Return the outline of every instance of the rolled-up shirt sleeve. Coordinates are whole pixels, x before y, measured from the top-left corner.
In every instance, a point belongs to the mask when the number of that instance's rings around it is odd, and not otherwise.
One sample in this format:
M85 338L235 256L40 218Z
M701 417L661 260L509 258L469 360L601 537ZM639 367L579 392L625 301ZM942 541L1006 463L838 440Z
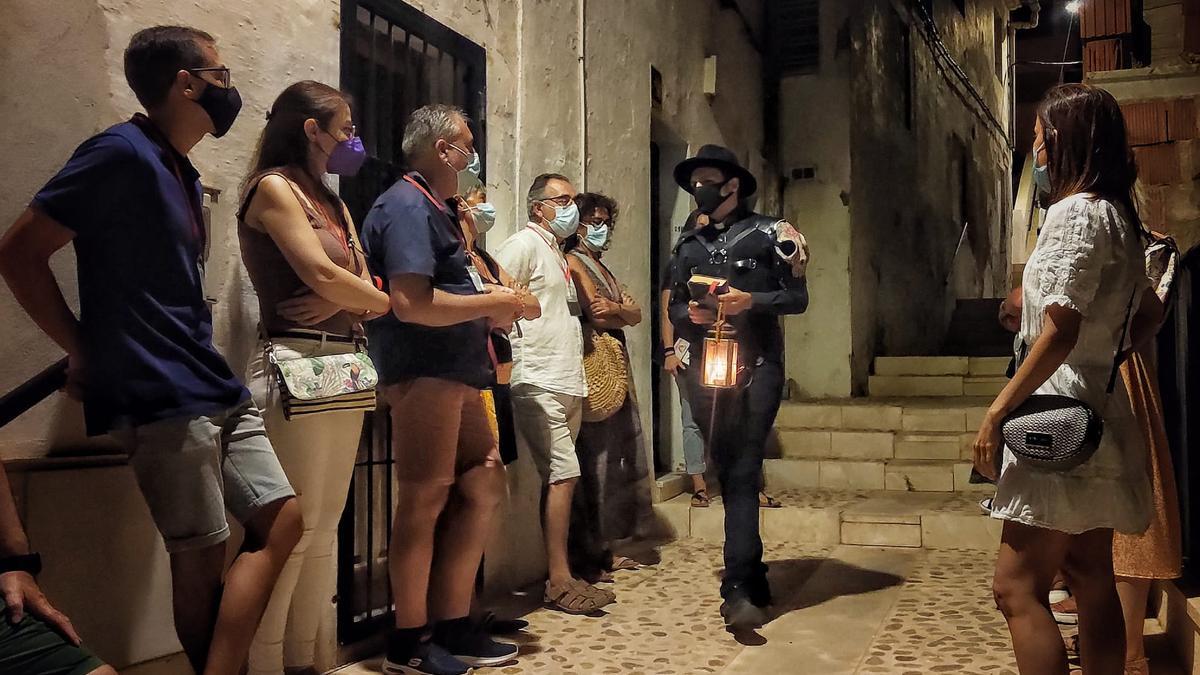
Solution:
M1081 199L1071 204L1064 215L1045 224L1039 247L1039 255L1045 262L1037 281L1046 305L1058 305L1078 312L1086 317L1099 289L1106 263L1112 259L1113 228L1119 226L1115 214L1110 211L1111 206L1103 202Z

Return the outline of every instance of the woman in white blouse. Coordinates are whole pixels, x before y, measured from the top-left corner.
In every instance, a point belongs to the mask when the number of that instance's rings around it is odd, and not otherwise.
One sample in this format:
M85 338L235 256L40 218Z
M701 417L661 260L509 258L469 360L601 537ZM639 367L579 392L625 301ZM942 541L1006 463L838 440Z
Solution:
M989 409L974 443L976 469L996 479L995 453L1002 451L1001 422L1032 394L1059 394L1082 400L1101 413L1105 427L1099 448L1088 461L1066 472L1029 467L1005 448L991 516L1005 521L994 581L994 596L1008 623L1019 668L1022 674L1068 674L1067 654L1046 600L1056 571L1063 569L1079 606L1080 651L1084 671L1091 675L1121 674L1124 670L1124 625L1112 571L1112 531L1138 533L1147 527L1151 511L1150 488L1144 462L1147 451L1121 380L1110 397L1105 391L1131 300L1133 316L1122 352L1151 338L1162 320L1162 306L1145 276L1143 233L1132 196L1136 173L1120 107L1110 94L1092 86L1073 84L1055 87L1040 105L1035 130L1036 163L1042 186L1052 204L1024 273L1021 335L1029 356Z

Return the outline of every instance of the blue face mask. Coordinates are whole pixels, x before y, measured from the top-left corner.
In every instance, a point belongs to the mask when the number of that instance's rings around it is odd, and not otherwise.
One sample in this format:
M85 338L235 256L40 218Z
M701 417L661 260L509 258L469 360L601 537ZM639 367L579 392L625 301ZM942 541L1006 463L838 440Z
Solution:
M1040 145L1034 149L1035 157L1035 163L1033 172L1033 176L1036 189L1039 195L1049 195L1052 189L1048 166L1038 164L1038 158L1045 145Z
M588 224L586 227L586 233L583 240L586 246L594 252L599 252L608 250L611 240L611 227L607 224L596 225Z
M579 226L580 216L578 208L573 201L565 207L555 206L556 212L556 217L549 224L550 229L555 236L561 241L566 239L576 232Z
M471 189L477 187L480 183L479 176L481 172L481 161L478 152L467 153L466 151L459 148L453 144L449 146L469 159L467 164L462 170L456 170L458 186L458 194L465 194Z
M483 234L493 228L495 224L497 212L495 207L490 203L486 202L482 202L472 207L477 231L479 234Z

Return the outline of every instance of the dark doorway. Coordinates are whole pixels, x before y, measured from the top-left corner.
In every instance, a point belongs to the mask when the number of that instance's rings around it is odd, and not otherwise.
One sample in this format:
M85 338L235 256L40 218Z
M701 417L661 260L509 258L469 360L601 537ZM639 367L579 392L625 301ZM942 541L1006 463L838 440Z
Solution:
M376 198L399 178L406 167L402 147L403 128L411 112L430 103L456 104L469 115L478 153L486 153L485 102L486 50L400 0L342 0L341 87L353 96L355 120L369 156L359 175L340 181L341 195L359 226ZM339 529L338 562L338 634L343 643L359 640L389 623L393 608L387 574L387 553L397 486L393 482L390 421L385 409L367 415L348 501Z
M652 354L656 355L654 359L655 376L651 378L654 421L654 468L656 476L672 471L669 454L660 450L671 446L671 425L661 423L664 395L670 393L664 386L664 378L658 376L661 362L663 332L660 317L663 310L660 290L663 286L662 245L658 233L662 231L661 167L661 150L656 142L650 144L650 206L652 235L650 239L651 311Z

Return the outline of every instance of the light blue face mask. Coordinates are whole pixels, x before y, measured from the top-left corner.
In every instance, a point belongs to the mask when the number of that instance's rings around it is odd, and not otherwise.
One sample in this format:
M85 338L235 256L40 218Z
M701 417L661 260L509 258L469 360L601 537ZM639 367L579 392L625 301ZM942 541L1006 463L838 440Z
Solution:
M599 252L608 250L611 242L611 227L607 224L602 224L596 225L588 224L586 227L586 233L583 240L588 248L594 252Z
M461 195L465 194L471 189L480 185L481 161L478 152L467 153L466 151L459 148L453 144L449 146L469 159L468 163L463 169L457 170L458 194Z
M1033 171L1033 176L1036 189L1039 195L1049 195L1051 191L1051 182L1048 170L1048 166L1038 164L1038 158L1044 147L1044 144L1034 148L1034 157L1035 163Z
M556 212L555 220L549 221L549 227L552 232L560 241L566 239L576 232L579 226L580 216L578 208L573 201L567 207L555 206Z
M496 208L490 202L482 202L471 207L474 214L474 218L478 234L483 234L493 228L495 224L497 213Z

